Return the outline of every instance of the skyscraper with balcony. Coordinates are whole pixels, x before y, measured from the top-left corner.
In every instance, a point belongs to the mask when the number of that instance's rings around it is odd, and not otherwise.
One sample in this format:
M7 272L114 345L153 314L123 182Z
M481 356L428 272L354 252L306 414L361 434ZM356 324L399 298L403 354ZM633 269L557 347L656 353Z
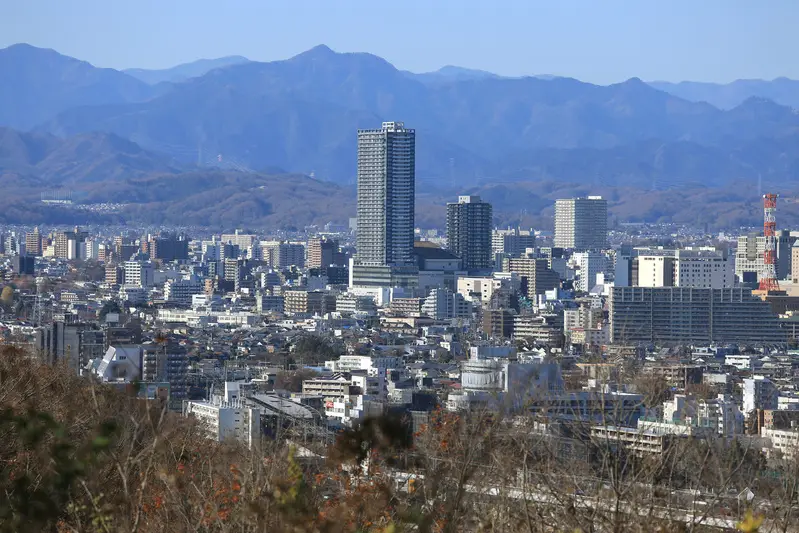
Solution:
M556 200L555 211L555 227L554 246L563 248L572 249L578 251L601 250L607 247L607 201L600 196L589 196L585 198L562 199Z
M462 260L462 267L467 270L489 269L492 265L492 235L491 231L492 213L492 205L482 201L479 196L459 196L457 203L447 203L447 248Z
M353 285L370 286L401 286L411 284L415 262L413 257L415 200L415 130L406 128L402 122L383 122L381 129L358 130L357 207L357 251L353 264Z

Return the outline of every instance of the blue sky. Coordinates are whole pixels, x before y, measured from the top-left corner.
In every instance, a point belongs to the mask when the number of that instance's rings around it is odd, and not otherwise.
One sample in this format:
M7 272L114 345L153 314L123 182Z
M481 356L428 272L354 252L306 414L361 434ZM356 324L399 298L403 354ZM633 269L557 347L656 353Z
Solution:
M385 58L399 68L422 73L450 64L493 71L504 75L549 74L570 76L596 83L612 83L636 76L646 80L690 80L725 82L740 78L799 77L799 0L560 0L401 0L4 0L0 15L0 48L19 42L50 48L104 67L162 68L200 58L239 54L263 61L287 58L321 43L341 52L370 52Z

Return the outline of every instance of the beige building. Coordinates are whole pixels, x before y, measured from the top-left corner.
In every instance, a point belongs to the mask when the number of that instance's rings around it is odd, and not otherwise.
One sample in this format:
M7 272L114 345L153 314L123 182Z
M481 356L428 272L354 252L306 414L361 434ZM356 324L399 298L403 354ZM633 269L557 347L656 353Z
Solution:
M790 459L795 457L799 448L799 430L795 429L764 429L761 430L761 437L768 439L771 445L764 450L769 457L779 456Z
M547 291L555 288L560 285L560 278L557 273L549 268L549 264L547 259L530 258L512 258L503 260L503 272L514 272L518 274L521 280L522 291L526 294L529 299L535 300L537 295L543 294Z
M389 308L390 312L393 316L416 317L421 316L421 307L423 299L419 298L394 298L391 302Z
M764 265L765 237L757 233L738 237L737 248L735 259L735 274L739 280L743 279L746 273L753 273L758 281L763 271ZM777 231L776 244L776 270L778 279L789 279L792 275L792 244L795 240L787 230Z
M335 310L335 296L323 291L290 290L283 293L284 301L284 312L292 314L298 314L321 315Z
M633 284L642 287L672 287L709 288L719 289L734 286L734 280L732 264L726 253L709 247L672 250L651 249L639 251L639 255L634 260L634 277Z
M600 196L589 196L585 198L562 199L556 200L555 209L555 225L554 246L579 251L600 250L607 248L607 201Z
M302 390L303 394L322 395L326 402L342 399L349 396L352 384L350 380L342 376L328 378L319 378L304 380L302 384Z
M309 238L307 245L307 257L306 264L307 268L325 268L340 261L338 250L339 246L337 241L321 237Z
M42 236L40 232L38 227L36 227L33 232L27 233L25 237L26 250L26 254L30 256L42 256Z
M792 259L791 264L791 276L793 283L799 283L799 240L793 246L791 252Z

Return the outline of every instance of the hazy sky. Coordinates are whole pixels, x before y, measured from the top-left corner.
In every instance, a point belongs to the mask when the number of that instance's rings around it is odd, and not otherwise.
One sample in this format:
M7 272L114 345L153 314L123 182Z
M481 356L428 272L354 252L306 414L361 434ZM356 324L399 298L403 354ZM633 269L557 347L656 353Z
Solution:
M126 68L131 67L162 68L200 58L239 54L263 61L287 58L322 42L339 52L363 51L381 56L400 68L422 73L450 64L493 71L505 75L542 74L566 75L597 83L615 82L636 76L646 80L691 80L727 82L737 78L799 77L799 0L482 0L112 0L0 0L0 48L19 42L48 47L103 67Z

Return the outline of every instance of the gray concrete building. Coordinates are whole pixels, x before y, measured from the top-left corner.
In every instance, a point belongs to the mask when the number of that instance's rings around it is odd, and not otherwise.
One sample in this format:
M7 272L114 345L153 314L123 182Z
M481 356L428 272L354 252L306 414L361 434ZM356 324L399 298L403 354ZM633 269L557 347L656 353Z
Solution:
M528 299L535 301L537 295L542 294L549 290L556 288L560 285L560 279L557 273L552 270L548 267L548 260L539 258L512 258L503 260L503 272L514 272L519 275L521 282L521 292L526 295Z
M764 267L765 236L755 233L738 237L735 259L735 274L739 281L743 281L748 273L752 273L757 281L760 280ZM790 279L792 272L792 246L796 239L790 236L790 231L783 230L776 233L776 271L778 279Z
M491 204L482 201L479 196L470 196L466 195L458 197L458 203L447 203L447 249L462 259L462 268L466 270L479 270L491 268L492 264L492 208Z
M356 255L354 259L353 286L405 285L412 282L412 271L415 267L413 254L415 207L415 130L406 128L402 122L384 122L381 129L358 130L357 217ZM396 270L402 274L395 279L392 273Z
M536 238L535 234L532 230L522 230L518 228L509 228L507 229L495 229L492 233L492 255L503 254L508 257L518 257L524 254L527 248L536 248Z
M600 196L589 196L585 198L561 199L555 201L555 225L554 246L578 251L599 250L607 248L607 201Z
M659 345L674 345L728 343L763 345L784 344L787 339L786 333L780 326L778 316L772 312L768 303L752 295L751 290L743 288L728 288L720 289L665 287L613 287L609 301L609 316L611 332L611 342L624 344L651 343Z

